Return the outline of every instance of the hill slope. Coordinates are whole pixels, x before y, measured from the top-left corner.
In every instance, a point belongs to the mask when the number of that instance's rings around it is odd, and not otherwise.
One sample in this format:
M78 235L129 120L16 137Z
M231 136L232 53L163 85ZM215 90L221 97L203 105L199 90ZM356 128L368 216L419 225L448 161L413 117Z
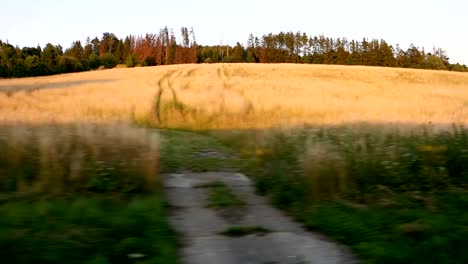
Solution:
M212 128L247 127L265 127L282 123L304 123L329 124L364 121L368 122L453 123L468 123L468 74L451 72L354 66L305 65L283 64L212 64L208 65L182 65L126 69L118 69L24 79L0 80L0 120L46 120L67 121L88 119L99 120L134 118L140 120L159 122L166 126L183 126Z

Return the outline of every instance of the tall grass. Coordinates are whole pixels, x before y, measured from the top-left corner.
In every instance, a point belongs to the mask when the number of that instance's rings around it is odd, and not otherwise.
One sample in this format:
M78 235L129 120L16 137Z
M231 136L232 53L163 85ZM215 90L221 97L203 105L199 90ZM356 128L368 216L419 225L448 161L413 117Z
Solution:
M269 196L275 205L286 210L310 229L318 230L350 246L368 263L464 263L468 261L468 256L464 249L468 244L468 215L463 208L468 207L468 130L462 126L454 126L446 131L430 126L408 128L371 125L316 127L280 130L273 132L250 132L254 135L231 135L231 138L215 133L221 140L240 149L250 145L250 151L244 152L245 157L251 156L256 163L244 171L255 179L258 191Z
M142 129L133 128L127 125L108 125L78 124L56 125L30 125L0 126L0 193L35 193L50 194L94 192L98 193L107 192L138 193L154 191L158 186L159 180L158 176L159 168L158 135L149 133Z
M257 144L257 160L260 165L270 163L283 164L289 168L292 174L301 174L307 182L313 196L319 200L341 198L357 200L365 202L365 195L371 193L380 193L384 190L399 192L410 192L414 191L429 192L440 191L452 187L466 188L468 180L468 130L462 126L454 126L448 130L440 130L427 126L407 130L395 128L391 129L383 127L370 125L364 125L357 127L338 126L326 128L315 128L291 129L270 134L263 144Z
M38 125L28 124L0 125L0 248L2 248L2 261L8 263L177 263L175 235L165 220L165 204L160 197L159 188L159 136L155 133L121 124L77 124L47 124Z

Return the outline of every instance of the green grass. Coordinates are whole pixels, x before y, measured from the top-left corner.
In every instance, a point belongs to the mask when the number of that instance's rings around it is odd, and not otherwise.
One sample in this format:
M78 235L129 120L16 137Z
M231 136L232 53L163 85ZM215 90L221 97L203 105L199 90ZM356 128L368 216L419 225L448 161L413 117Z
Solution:
M247 167L246 173L255 180L258 192L268 196L276 206L286 211L311 230L319 231L350 247L367 263L467 263L468 231L468 165L468 132L465 128L454 126L451 130L439 132L428 127L415 128L410 132L402 132L397 129L384 128L376 125L357 129L352 127L304 128L282 132L251 131L231 133L224 131L211 133L226 144L241 151L247 149L255 165Z
M236 226L234 227L230 227L219 234L232 237L240 237L249 235L253 234L262 235L272 232L272 231L263 227L259 226L245 226L247 227L241 226Z
M465 249L468 243L467 239L468 231L468 214L465 209L468 204L468 193L448 192L437 195L437 202L438 210L434 212L414 203L402 204L394 208L389 208L373 205L366 208L353 208L348 205L337 202L324 202L312 204L297 204L286 209L291 212L311 230L317 230L326 234L337 240L350 246L368 263L466 263L468 255Z
M134 197L125 201L106 196L86 197L79 197L65 200L59 199L39 201L31 201L11 202L0 205L0 246L2 250L2 262L7 263L177 263L176 240L175 235L166 222L163 203L157 194L139 197ZM132 258L133 254L139 254L140 258Z
M244 161L237 156L233 151L214 138L204 135L192 132L175 130L159 130L162 138L161 155L161 161L162 171L166 173L171 172L177 172L190 171L195 172L216 171L237 170L243 166ZM211 152L219 153L220 157L202 156L208 150Z
M236 196L226 185L221 182L214 182L214 183L207 185L208 190L207 207L214 208L221 208L238 207L246 204Z

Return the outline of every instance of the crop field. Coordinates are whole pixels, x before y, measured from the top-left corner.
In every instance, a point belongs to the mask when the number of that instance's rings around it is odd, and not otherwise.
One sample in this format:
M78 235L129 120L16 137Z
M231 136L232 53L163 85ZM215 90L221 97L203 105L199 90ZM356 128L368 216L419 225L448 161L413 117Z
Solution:
M162 103L158 110L164 113L161 122L171 127L183 124L204 125L208 128L266 128L282 124L295 125L304 123L325 125L358 122L385 123L389 122L418 124L430 122L440 124L463 123L468 122L467 103L468 93L466 89L468 81L466 74L461 74L431 71L394 69L363 67L284 65L234 65L202 66L190 69L169 71L160 81Z
M468 123L468 77L465 73L354 66L330 66L279 64L256 65L252 64L216 64L212 65L191 65L109 70L44 77L4 80L0 80L0 119L6 122L20 120L34 122L47 121L110 120L123 120L156 121L167 127L222 128L264 128L285 124L337 124L357 122L422 124L430 122L436 124Z
M0 247L9 249L6 259L13 263L59 263L65 258L87 263L176 263L176 238L165 221L165 208L160 193L159 173L186 171L212 171L235 170L245 173L255 181L258 192L267 196L274 205L286 211L311 230L317 230L350 247L367 263L467 263L468 228L468 184L468 74L440 71L351 66L272 64L205 64L106 70L33 78L0 80L0 216ZM89 238L82 234L90 228L97 236ZM142 234L137 228L145 224L149 231ZM34 251L23 255L24 247Z

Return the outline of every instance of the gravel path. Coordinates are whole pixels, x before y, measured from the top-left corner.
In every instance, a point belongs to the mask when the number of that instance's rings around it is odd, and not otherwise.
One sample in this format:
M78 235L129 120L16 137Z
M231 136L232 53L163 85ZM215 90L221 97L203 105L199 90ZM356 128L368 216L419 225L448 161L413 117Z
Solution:
M358 263L357 259L351 254L350 250L327 239L324 236L306 231L298 223L294 222L280 211L270 206L264 197L256 195L250 179L238 173L214 172L200 173L168 174L164 175L164 183L166 199L171 207L169 214L169 222L181 237L182 247L180 252L182 263L187 264L220 264L259 263L263 264L284 263L298 264L303 263L315 263L319 264L332 263ZM223 182L238 197L247 204L239 208L221 209L206 208L207 188L197 188L216 181ZM227 229L234 226L248 227L257 226L273 231L266 234L252 234L240 237L230 237L219 234Z

